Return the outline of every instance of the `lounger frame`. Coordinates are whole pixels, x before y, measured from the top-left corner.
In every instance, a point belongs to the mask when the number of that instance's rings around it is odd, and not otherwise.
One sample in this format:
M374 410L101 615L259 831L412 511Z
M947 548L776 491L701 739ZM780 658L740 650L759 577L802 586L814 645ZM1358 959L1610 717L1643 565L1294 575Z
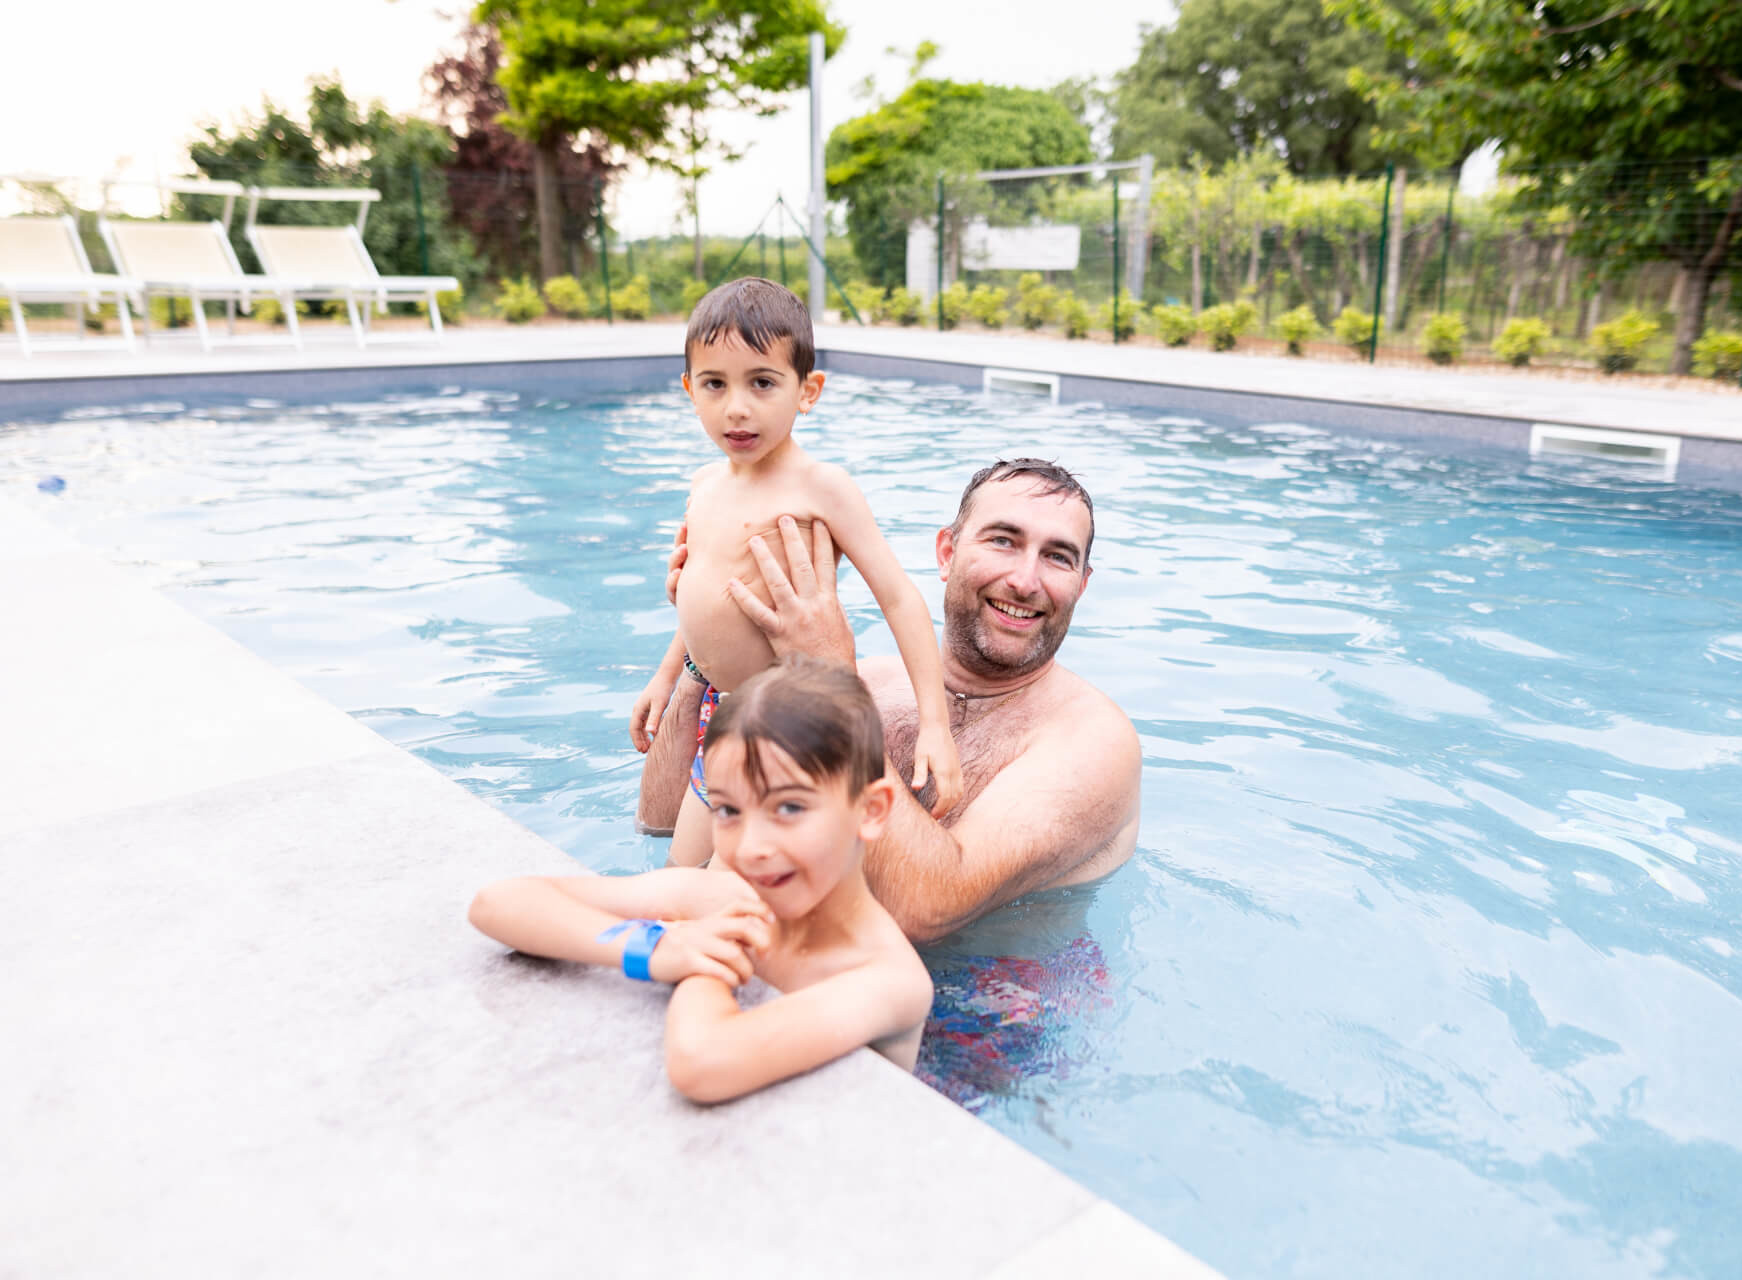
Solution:
M85 308L91 306L99 307L114 300L122 333L119 342L129 351L136 350L129 299L141 297L139 282L124 276L93 272L72 215L0 219L0 236L7 224L60 225L66 240L65 262L55 265L71 269L36 272L11 270L0 274L0 295L5 297L22 356L29 360L38 349L67 348L87 349L107 344L105 340L84 338ZM32 340L23 306L29 303L75 305L79 337L74 340Z

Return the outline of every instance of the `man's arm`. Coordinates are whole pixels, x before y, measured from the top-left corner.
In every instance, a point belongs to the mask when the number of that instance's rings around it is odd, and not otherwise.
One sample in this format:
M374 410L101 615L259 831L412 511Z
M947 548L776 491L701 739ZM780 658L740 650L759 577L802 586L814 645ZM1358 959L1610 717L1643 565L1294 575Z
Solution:
M695 749L696 730L703 685L686 676L681 677L660 722L660 731L653 739L643 764L635 823L637 833L660 836L672 836L683 797L688 786Z
M867 850L865 870L872 891L914 942L931 942L1023 894L1044 888L1097 861L1110 867L1128 856L1135 843L1142 754L1131 722L1109 703L1094 713L1054 727L994 777L948 829L938 825L915 799L898 789L895 808L881 838Z

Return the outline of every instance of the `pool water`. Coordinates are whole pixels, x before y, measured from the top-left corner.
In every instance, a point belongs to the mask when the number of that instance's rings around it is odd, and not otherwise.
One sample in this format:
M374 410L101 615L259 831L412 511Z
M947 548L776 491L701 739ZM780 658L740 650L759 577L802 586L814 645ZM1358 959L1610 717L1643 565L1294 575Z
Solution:
M1742 1276L1742 499L1735 494L1480 454L1444 457L1298 423L1240 428L1181 416L981 397L954 389L837 377L806 432L807 447L850 468L938 615L932 539L972 469L999 454L1054 456L1081 474L1097 501L1096 569L1061 657L1127 708L1144 744L1143 823L1133 862L1098 885L1019 902L928 953L939 992L920 1070L947 1095L1231 1276ZM706 442L678 393L569 404L528 400L480 385L364 403L131 406L0 428L0 483L352 713L600 871L638 870L663 861L663 844L630 832L640 762L625 717L674 624L662 593L663 557ZM894 652L867 590L850 574L842 589L865 652Z

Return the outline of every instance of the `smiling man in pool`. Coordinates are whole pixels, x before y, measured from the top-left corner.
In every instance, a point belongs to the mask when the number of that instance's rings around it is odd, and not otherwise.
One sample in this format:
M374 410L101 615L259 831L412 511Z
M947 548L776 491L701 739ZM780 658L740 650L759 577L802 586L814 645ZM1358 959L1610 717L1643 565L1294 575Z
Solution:
M1025 893L1097 879L1130 858L1138 827L1141 753L1133 725L1109 698L1055 660L1087 581L1094 530L1091 498L1072 474L1052 463L1020 458L977 471L964 491L955 521L936 535L937 562L945 586L942 655L951 726L965 778L964 800L940 823L904 791L880 839L867 850L864 870L875 894L914 941L933 941ZM828 529L817 520L808 549L791 519L780 521L784 570L774 547L750 540L770 597L766 602L735 581L730 589L745 614L762 629L777 655L800 652L850 665L855 661L853 635L838 602L833 573L817 574L814 566L836 563ZM700 687L684 681L668 709L644 769L639 820L644 829L669 826L687 776ZM899 776L910 776L917 718L913 692L899 658L872 658L858 665L884 720L888 752ZM672 559L672 586L685 557L681 544Z

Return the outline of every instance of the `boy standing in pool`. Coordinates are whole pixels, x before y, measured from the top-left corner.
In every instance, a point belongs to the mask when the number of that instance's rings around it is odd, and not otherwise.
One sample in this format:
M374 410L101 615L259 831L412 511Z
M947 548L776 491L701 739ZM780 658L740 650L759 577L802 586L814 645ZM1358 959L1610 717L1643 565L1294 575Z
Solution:
M780 516L793 516L802 528L824 518L837 546L863 575L891 627L915 694L919 723L912 786L935 782L934 816L943 817L961 798L963 784L929 611L882 536L862 494L843 468L811 459L792 437L795 420L817 403L825 377L814 369L814 343L808 310L791 291L763 278L727 282L704 297L692 314L686 335L684 384L705 430L726 457L701 468L694 477L687 507L688 558L676 597L680 628L631 714L632 741L644 752L684 671L706 685L698 730L699 740L721 698L776 660L768 640L740 609L727 588L734 579L770 603L748 541L753 535L773 535ZM690 788L677 817L670 859L680 867L701 864L709 853L708 795L698 745Z
M861 866L866 843L881 834L896 796L887 776L881 719L866 687L851 670L796 656L753 676L718 707L704 738L714 856L711 868L675 867L629 877L587 875L502 881L479 892L468 917L478 930L524 953L621 968L632 977L676 983L667 1018L666 1067L674 1086L695 1101L716 1102L739 1096L869 1045L907 1071L913 1069L932 996L930 976L900 928L870 892ZM754 973L786 995L742 1010L732 993Z

